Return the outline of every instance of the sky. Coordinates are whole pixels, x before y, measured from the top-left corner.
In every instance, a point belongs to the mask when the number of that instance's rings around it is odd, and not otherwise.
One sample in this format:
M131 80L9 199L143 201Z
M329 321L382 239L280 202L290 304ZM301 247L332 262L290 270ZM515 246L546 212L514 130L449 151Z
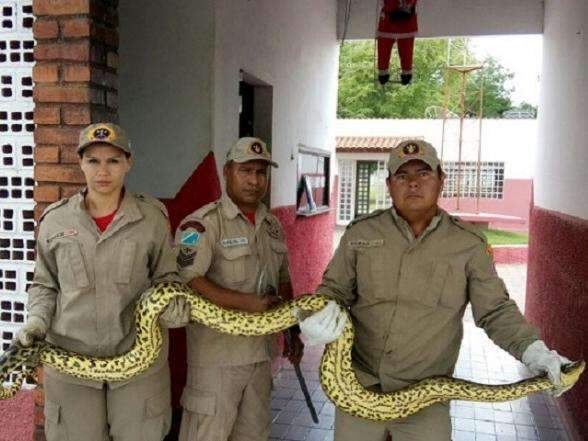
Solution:
M516 75L510 83L514 88L512 95L513 104L517 105L524 101L538 106L539 98L539 84L542 60L542 35L511 35L509 36L475 37L471 38L471 47L474 52L482 57L489 55L497 59L502 65Z

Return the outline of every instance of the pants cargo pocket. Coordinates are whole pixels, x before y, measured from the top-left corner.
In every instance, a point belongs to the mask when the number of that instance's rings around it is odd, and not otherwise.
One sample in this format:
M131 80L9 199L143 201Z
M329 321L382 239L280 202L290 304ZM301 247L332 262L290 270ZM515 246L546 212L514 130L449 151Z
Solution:
M181 403L183 407L183 413L179 437L179 441L214 441L214 433L208 433L209 428L218 431L218 428L215 429L213 424L202 425L202 419L207 416L214 416L216 413L216 395L212 392L205 392L186 387L181 398Z
M68 434L61 415L61 406L53 401L45 400L44 412L45 416L45 433L47 441L68 441Z
M171 393L169 388L146 400L145 405L144 421L142 425L143 439L145 441L161 441L169 431L171 424Z

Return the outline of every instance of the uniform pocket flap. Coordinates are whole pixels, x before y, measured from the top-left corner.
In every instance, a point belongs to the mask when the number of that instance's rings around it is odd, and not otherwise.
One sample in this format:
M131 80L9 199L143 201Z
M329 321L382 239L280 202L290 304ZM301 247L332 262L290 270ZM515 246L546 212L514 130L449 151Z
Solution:
M62 407L58 404L48 400L45 400L45 407L44 409L45 417L47 420L57 424L59 423L60 415L60 409Z
M271 241L271 249L278 253L286 253L288 249L286 244L283 242L275 241Z
M214 393L201 391L189 388L185 388L181 398L181 403L184 408L191 412L204 415L215 415L216 411L216 396Z
M152 418L159 416L165 412L170 406L170 400L168 391L162 391L162 392L146 400L145 405L145 416L147 419Z
M237 247L232 247L224 248L226 247L221 247L220 251L223 257L227 260L234 260L244 256L252 254L251 248L248 246L235 246Z
M421 302L431 307L437 307L442 293L450 266L447 262L439 262L435 264L435 265L429 284L428 289L426 294Z
M81 243L77 242L72 242L66 246L68 246L69 263L78 287L83 288L88 287L90 283L88 277L84 260Z
M124 283L126 284L130 282L133 269L133 266L137 248L137 244L129 240L123 240L121 244L119 249L120 257L116 281L118 283Z

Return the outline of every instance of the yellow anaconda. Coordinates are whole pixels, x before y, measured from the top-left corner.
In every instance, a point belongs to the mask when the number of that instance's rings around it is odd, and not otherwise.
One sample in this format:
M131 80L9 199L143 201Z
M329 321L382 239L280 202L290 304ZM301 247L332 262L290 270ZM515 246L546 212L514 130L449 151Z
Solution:
M0 359L0 381L5 381L10 373L24 365L33 366L40 362L62 372L81 378L103 381L114 381L128 379L146 370L157 357L161 347L162 335L157 317L174 296L184 296L190 304L192 320L228 334L246 336L256 336L274 333L294 325L297 320L290 311L295 307L308 311L316 311L324 307L328 299L319 295L305 295L284 303L269 311L262 313L248 313L220 308L183 285L175 283L163 283L145 293L138 303L136 311L136 338L134 346L126 353L116 357L100 358L85 356L69 352L45 343L36 343L30 348L11 347ZM513 384L485 385L448 377L431 377L398 391L387 393L375 393L367 390L359 383L351 366L351 350L353 342L353 327L349 319L341 338L326 346L321 362L320 380L325 393L338 408L359 417L378 421L405 417L436 402L454 399L477 401L505 401L519 398L534 392L551 389L552 385L546 377L536 377ZM571 366L562 376L563 385L572 385L577 381L585 366L584 361ZM0 398L11 397L21 385L15 383L11 388L0 389Z

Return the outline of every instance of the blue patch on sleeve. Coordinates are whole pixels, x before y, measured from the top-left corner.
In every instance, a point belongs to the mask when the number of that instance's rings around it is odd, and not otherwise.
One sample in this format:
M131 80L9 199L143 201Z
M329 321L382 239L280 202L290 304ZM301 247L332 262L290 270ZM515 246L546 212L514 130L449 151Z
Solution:
M186 245L193 246L197 244L201 235L198 232L193 230L188 230L190 231L185 231L182 233L181 242L182 245Z

